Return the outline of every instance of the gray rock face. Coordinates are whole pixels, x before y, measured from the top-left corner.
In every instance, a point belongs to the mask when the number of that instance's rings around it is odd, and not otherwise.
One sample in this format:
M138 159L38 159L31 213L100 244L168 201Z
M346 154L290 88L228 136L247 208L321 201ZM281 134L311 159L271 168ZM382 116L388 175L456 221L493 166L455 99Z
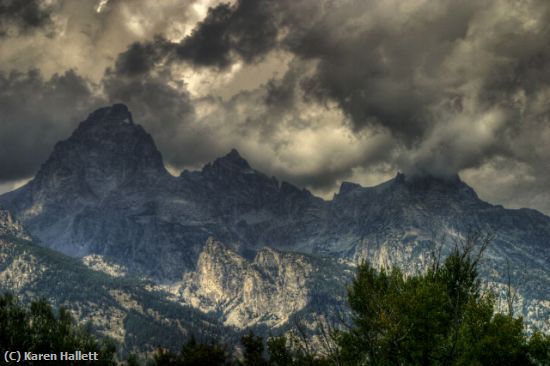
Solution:
M285 325L291 315L305 308L308 304L310 297L310 285L313 280L313 266L304 255L277 252L267 247L258 252L254 260L249 261L210 238L199 258L196 271L187 274L181 282L170 285L169 290L177 296L180 302L191 305L207 313L220 314L220 319L224 324L241 328L249 327L261 324L273 327Z
M116 105L93 112L68 139L57 144L52 154L35 178L24 187L0 197L0 204L9 209L43 245L73 256L91 258L100 267L104 261L133 275L145 276L171 288L178 301L191 304L203 310L223 313L220 319L229 324L279 324L286 312L295 312L320 292L308 279L316 267L297 269L300 256L331 258L333 263L345 262L352 263L366 259L379 266L399 265L409 272L422 271L428 260L434 237L442 239L444 253L452 247L452 242L474 229L494 233L494 240L486 253L483 274L497 289L501 289L508 261L513 274L517 272L519 292L518 310L527 316L533 326L543 326L550 313L550 218L534 210L510 210L483 202L458 176L447 179L431 177L409 177L399 174L393 179L378 186L365 188L353 183L343 183L338 194L330 201L324 201L307 191L254 170L235 150L196 171L185 171L178 177L170 176L164 168L162 158L150 136L134 121L125 106ZM210 236L224 243L225 250L221 250L211 243L203 247ZM269 311L262 303L275 296L278 306ZM292 290L293 298L277 297L284 287ZM329 277L324 286L329 287L339 280ZM269 254L272 248L276 252L298 252L303 254ZM287 266L292 269L292 276L280 269ZM296 280L296 290L289 284Z
M330 312L336 316L336 310L347 309L345 288L350 281L354 270L351 266L339 263L329 258L319 258L292 252L281 252L267 247L260 250L253 259L246 259L211 237L206 243L197 263L196 270L185 274L180 281L158 286L161 290L169 292L173 301L198 309L216 319L224 325L239 329L248 328L274 331L287 328L291 320L296 317L305 320L312 315Z

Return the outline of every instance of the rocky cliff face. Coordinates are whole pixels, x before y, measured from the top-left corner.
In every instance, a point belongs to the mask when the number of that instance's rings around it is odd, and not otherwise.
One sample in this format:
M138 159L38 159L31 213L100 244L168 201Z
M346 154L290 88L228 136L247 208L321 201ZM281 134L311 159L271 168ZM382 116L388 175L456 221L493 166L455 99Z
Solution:
M313 302L331 303L331 297L321 287L342 286L339 263L353 263L365 259L379 266L399 265L410 273L425 268L436 237L443 246L444 253L472 229L495 234L487 253L482 273L498 289L504 284L508 263L513 273L522 274L517 282L521 300L517 308L536 326L542 326L550 314L550 218L532 210L509 210L483 202L458 176L445 179L433 177L409 177L399 174L393 179L375 187L364 187L351 183L343 183L338 194L330 201L319 199L308 192L257 171L235 150L196 171L185 171L177 178L166 173L161 157L150 136L137 124L124 106L116 105L93 112L66 141L60 142L33 181L16 191L0 196L0 204L8 208L43 245L69 255L82 258L97 269L148 278L171 289L174 299L215 315L224 322L240 326L255 324L282 324L289 313L302 311ZM322 265L339 273L333 277L327 272L323 282L313 262L319 258L332 261ZM223 243L223 248L211 242L204 246L210 236Z
M306 307L310 299L310 287L313 277L313 265L302 255L278 252L268 248L261 249L253 260L249 261L210 238L199 258L196 271L187 274L181 282L170 286L170 291L175 294L180 302L191 305L207 313L219 314L223 324L244 328L261 324L271 327L281 326L286 323L291 315Z

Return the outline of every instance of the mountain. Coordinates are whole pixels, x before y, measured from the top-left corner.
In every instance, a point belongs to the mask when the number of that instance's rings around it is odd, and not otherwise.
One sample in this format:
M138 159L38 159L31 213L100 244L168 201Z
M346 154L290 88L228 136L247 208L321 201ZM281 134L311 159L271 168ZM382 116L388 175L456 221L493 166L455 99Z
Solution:
M241 329L258 326L266 327L272 329L286 326L295 314L299 312L316 313L318 305L325 308L329 305L335 308L345 308L346 287L351 280L353 271L351 267L336 263L328 258L318 258L298 253L277 251L266 247L259 251L253 259L249 261L210 237L199 257L196 270L188 273L180 281L160 287L173 294L176 301L183 304L188 304L208 314L218 314L220 322L228 326L233 326Z
M7 211L0 209L0 292L11 292L25 302L44 297L56 307L62 306L68 309L78 321L89 323L94 333L114 339L122 353L153 351L161 341L163 346L177 351L184 340L192 335L207 339L212 338L230 344L237 342L245 327L255 328L258 333L272 334L286 331L290 320L302 313L297 319L307 319L308 315L317 311L319 300L325 305L325 299L330 299L335 310L345 306L345 286L352 276L351 268L330 261L293 253L281 253L268 248L261 250L253 261L248 261L212 238L208 239L199 258L196 271L187 273L181 281L167 284L160 284L129 276L124 268L96 255L74 258L34 243L21 224ZM337 276L337 281L331 281L331 276ZM328 268L332 269L329 273L323 272ZM324 286L328 282L333 286Z
M180 177L173 177L166 172L160 154L151 138L140 126L133 123L132 117L125 106L116 105L93 112L68 139L57 144L54 151L33 180L23 187L0 197L0 204L15 214L44 245L68 255L78 257L94 254L106 256L123 265L133 274L143 274L160 280L181 278L182 273L193 268L207 238L213 236L243 253L253 254L257 249L269 244L256 223L264 223L272 214L291 222L301 215L305 216L300 221L307 219L310 202L320 205L321 200L287 183L280 184L277 180L252 169L236 150L206 166L199 172L183 172Z
M40 298L46 298L55 306L65 306L78 320L90 322L93 331L103 336L107 336L115 340L123 352L152 350L156 348L160 339L169 347L176 349L181 346L181 340L192 334L200 334L218 337L222 335L229 337L235 332L231 328L222 327L218 322L189 306L182 306L166 299L168 295L154 287L154 285L134 278L117 278L85 266L80 260L66 256L50 249L35 244L18 223L4 210L0 210L0 292L8 291L15 294L24 302Z
M42 245L83 261L117 276L135 276L151 281L168 293L170 301L191 306L213 316L224 324L238 326L279 326L290 320L288 314L304 311L322 299L326 304L341 301L341 293L326 297L315 268L326 268L332 272L324 282L326 288L345 287L351 265L365 259L379 266L399 265L410 273L424 269L430 260L435 240L441 244L443 254L448 253L455 241L477 230L494 234L494 239L485 254L482 273L497 292L504 293L509 271L518 290L517 311L524 314L532 327L550 328L546 321L550 315L550 218L534 210L511 210L484 202L458 176L443 178L429 176L411 177L401 174L378 186L366 187L344 182L332 200L322 200L303 189L256 171L235 149L196 171L184 171L177 177L168 174L153 140L133 119L125 105L114 105L92 113L67 140L60 142L32 181L15 191L0 196L0 204L9 210ZM290 287L289 297L279 295ZM269 308L271 298L277 306ZM279 263L276 271L272 263Z

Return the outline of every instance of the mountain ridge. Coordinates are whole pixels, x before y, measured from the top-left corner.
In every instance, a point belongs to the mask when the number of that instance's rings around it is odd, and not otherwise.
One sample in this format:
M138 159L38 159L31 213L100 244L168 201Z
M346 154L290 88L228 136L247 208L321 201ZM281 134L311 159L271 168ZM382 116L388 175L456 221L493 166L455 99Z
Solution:
M373 187L344 182L332 200L323 200L310 192L257 171L234 149L197 171L184 171L177 177L168 174L151 136L134 122L127 108L117 105L92 113L69 138L58 145L35 179L16 191L0 196L0 202L45 246L75 257L97 256L127 269L131 275L144 276L158 283L175 283L188 274L196 272L206 242L212 236L245 261L252 261L265 246L281 252L293 252L353 263L366 259L379 266L397 265L413 272L425 268L435 238L440 238L445 252L469 231L478 230L494 234L494 242L487 252L488 262L483 276L494 275L497 283L504 281L503 267L508 259L515 269L530 268L530 282L525 287L525 297L520 310L525 314L550 314L550 275L547 269L550 265L550 218L534 210L511 210L482 201L473 190L456 175L445 179L434 177L408 177L399 172L393 179Z

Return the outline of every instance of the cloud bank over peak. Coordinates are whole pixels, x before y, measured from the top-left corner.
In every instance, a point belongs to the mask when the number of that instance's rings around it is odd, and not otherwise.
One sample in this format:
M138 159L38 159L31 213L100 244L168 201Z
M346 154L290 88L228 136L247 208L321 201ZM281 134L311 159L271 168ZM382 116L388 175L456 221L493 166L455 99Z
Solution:
M66 0L37 3L44 20L29 28L22 23L0 37L8 52L1 56L0 81L7 91L0 92L0 106L10 122L2 124L5 145L2 166L14 166L1 171L4 182L31 176L49 148L97 104L123 102L130 106L136 119L154 135L167 163L176 170L198 167L236 147L259 169L327 195L334 191L344 179L373 184L402 171L410 175L452 176L458 172L486 198L515 207L525 204L550 212L548 160L550 73L550 3L542 0L436 1L372 1L346 0L342 1L238 0L229 3L201 0L183 2L172 0L154 6L148 1L100 1L77 5ZM78 117L49 99L65 93L78 111L89 108ZM53 125L33 156L22 151L40 135L45 123ZM13 95L32 103L43 103L43 108L33 108L32 116ZM38 57L32 46L44 41L45 58ZM18 137L16 128L26 128L30 136ZM495 181L503 187L498 190L490 189ZM11 77L13 70L19 70L19 77ZM7 12L21 14L15 7Z

